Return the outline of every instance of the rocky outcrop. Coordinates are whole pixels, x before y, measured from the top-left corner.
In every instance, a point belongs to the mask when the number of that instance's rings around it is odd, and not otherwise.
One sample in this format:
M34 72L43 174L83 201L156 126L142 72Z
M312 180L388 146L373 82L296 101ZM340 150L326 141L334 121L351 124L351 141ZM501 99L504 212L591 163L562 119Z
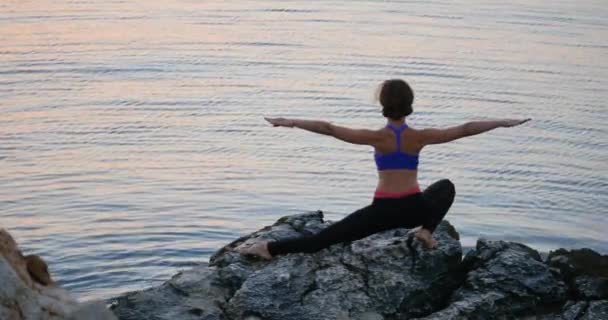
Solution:
M539 253L521 244L498 241L479 240L475 250L470 251L465 257L462 264L466 277L463 283L452 295L447 308L434 313L425 319L488 319L489 314L512 319L551 310L561 305L566 299L566 287L562 280L551 273L549 266L542 262Z
M350 243L336 245L313 254L288 254L269 261L241 256L233 251L236 246L252 239L279 239L317 232L328 225L320 212L283 217L273 225L237 240L221 249L211 257L210 262L180 273L160 287L126 294L112 300L112 309L119 319L204 319L208 320L251 319L375 319L565 319L607 319L608 303L604 294L605 257L588 250L589 261L582 268L577 261L578 253L559 251L551 254L544 262L538 252L522 244L500 241L479 240L475 249L467 253L463 259L457 231L446 221L442 222L435 234L440 244L437 250L424 250L416 240L409 241L409 230L397 229L384 232Z
M233 251L236 246L252 238L263 239L276 239L317 232L330 223L323 221L321 211L309 214L292 216L281 219L274 225L240 239L223 248L210 259L210 264L180 273L161 287L129 294L116 299L113 310L120 319L241 319L249 317L264 319L360 319L409 318L427 314L444 305L449 295L459 284L459 267L462 253L459 241L453 237L455 231L448 222L443 222L436 231L440 245L437 250L426 251L415 241L408 246L407 229L398 229L384 232L351 243L336 245L313 254L291 254L269 261L244 257Z
M382 232L354 242L335 245L313 254L292 254L276 257L270 261L241 256L234 251L235 247L247 241L263 239L281 239L317 232L332 223L324 220L321 211L281 218L273 225L236 240L215 253L209 262L178 274L161 286L127 294L110 300L113 313L120 319L176 320L181 319L229 320L312 319L392 320L401 319L495 319L564 320L608 319L608 257L586 249L568 251L561 249L550 253L545 262L535 250L518 243L478 239L477 246L463 257L457 231L445 220L434 233L440 244L436 250L425 250L412 236L411 230L399 229ZM22 255L12 237L5 230L0 230L0 319L114 319L113 315L102 304L82 305L55 284L42 257Z
M557 271L569 286L570 295L577 300L591 300L608 299L608 256L603 256L589 249L584 249L568 251L563 249L559 249L549 254L547 258L547 263L556 271Z
M554 319L572 320L577 319L608 319L608 256L603 256L589 249L569 250L559 249L549 254L547 258L547 263L551 268L553 272L563 279L567 286L568 290L568 297L569 301L564 305L561 311L561 316Z
M245 241L280 239L317 232L328 225L320 212L280 218L274 225L237 240L223 248L212 256L209 263L179 274L160 287L127 294L113 300L113 311L121 319L414 319L602 319L606 312L607 303L597 269L606 270L605 265L595 266L585 269L555 253L549 255L548 262L543 261L538 252L522 244L500 241L479 240L475 249L468 252L463 260L457 231L445 220L434 233L440 244L437 250L425 250L415 241L408 243L408 230L398 229L384 232L350 243L336 245L313 254L293 254L277 257L271 261L240 256L232 250ZM591 260L595 263L605 258L596 254ZM558 266L555 261L564 262Z
M44 319L55 320L65 319L76 320L91 320L95 319L104 320L116 319L107 309L103 304L80 304L64 290L56 286L50 275L46 264L41 257L34 255L23 256L12 236L5 230L0 228L0 320L40 320Z
M238 319L251 314L266 319L321 319L356 318L363 314L373 312L384 316L409 317L425 314L441 305L446 298L443 293L451 291L458 283L453 281L462 253L459 242L447 234L451 226L446 222L438 229L438 238L442 245L436 251L425 251L417 243L408 249L406 230L395 230L382 233L348 244L334 246L315 254L300 254L290 255L254 269L241 283L236 283L234 295L229 299L226 310L228 317ZM303 220L299 217L287 219L273 228L283 237L315 231L326 226L321 219L321 213L316 213L313 219ZM225 252L211 259L212 264L229 271L234 254ZM414 260L417 252L420 256L414 266ZM272 228L267 236L272 237Z

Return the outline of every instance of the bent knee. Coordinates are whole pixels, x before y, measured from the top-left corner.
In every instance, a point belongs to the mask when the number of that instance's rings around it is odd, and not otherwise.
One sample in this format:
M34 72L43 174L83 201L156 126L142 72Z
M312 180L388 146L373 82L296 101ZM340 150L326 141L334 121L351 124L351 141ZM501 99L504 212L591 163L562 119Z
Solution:
M436 204L442 204L448 206L452 204L455 198L455 187L453 183L448 179L443 179L434 183L427 188L423 193L426 199Z
M455 185L448 179L442 179L437 182L441 188L445 190L445 192L456 195L455 194Z

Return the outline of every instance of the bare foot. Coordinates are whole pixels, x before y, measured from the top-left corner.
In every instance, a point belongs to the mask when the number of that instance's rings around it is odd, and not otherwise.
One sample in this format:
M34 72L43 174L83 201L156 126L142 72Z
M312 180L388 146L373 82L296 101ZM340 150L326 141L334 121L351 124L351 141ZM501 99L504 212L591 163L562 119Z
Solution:
M436 249L438 245L438 243L432 236L432 235L429 230L422 228L415 235L418 240L422 242L423 246L427 249Z
M264 259L268 260L272 259L272 257L268 250L266 241L262 241L251 244L249 243L244 243L235 248L235 250L242 255L252 255L260 257Z

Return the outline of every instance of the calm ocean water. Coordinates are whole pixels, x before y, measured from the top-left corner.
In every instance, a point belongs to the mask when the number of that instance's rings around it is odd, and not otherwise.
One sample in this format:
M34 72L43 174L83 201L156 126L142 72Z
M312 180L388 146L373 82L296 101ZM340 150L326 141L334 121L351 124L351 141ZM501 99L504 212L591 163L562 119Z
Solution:
M563 247L589 247L608 254L608 90L608 6L605 0L531 1L303 1L195 1L191 0L129 1L6 1L0 3L0 226L10 230L25 251L38 253L48 260L56 279L82 299L98 299L159 284L176 272L206 260L217 249L237 237L271 223L284 215L322 208L333 221L370 202L376 180L371 149L296 130L270 127L262 119L263 115L324 119L347 126L375 128L385 124L373 99L376 86L385 78L405 78L416 91L415 113L409 123L415 127L452 126L466 121L504 117L532 117L533 121L515 129L505 129L426 149L421 156L420 182L423 187L441 178L449 178L457 185L457 199L447 218L456 226L468 247L479 237L520 241L542 251Z

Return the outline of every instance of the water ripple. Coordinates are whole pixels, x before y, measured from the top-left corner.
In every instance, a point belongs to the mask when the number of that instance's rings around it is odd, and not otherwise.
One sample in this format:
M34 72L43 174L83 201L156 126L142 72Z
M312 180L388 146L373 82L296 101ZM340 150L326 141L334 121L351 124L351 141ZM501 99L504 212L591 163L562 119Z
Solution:
M0 221L13 233L25 251L44 255L60 283L84 299L102 298L158 284L176 272L204 261L219 247L284 215L321 208L332 221L369 203L376 181L371 149L296 130L273 128L263 120L264 116L320 118L352 127L371 128L384 126L374 94L377 85L387 78L406 77L416 92L415 111L409 123L416 128L453 126L469 120L530 116L534 121L515 129L501 129L441 146L430 146L423 151L419 176L422 187L442 178L450 178L457 185L458 197L448 217L458 228L465 246L473 246L478 236L524 242L542 251L562 247L588 247L607 253L605 212L608 205L608 114L605 109L608 69L606 49L608 7L595 0L521 3L420 1L362 1L348 2L298 1L280 2L172 1L146 2L136 6L130 1L44 1L3 4L0 24L3 46L0 50Z

